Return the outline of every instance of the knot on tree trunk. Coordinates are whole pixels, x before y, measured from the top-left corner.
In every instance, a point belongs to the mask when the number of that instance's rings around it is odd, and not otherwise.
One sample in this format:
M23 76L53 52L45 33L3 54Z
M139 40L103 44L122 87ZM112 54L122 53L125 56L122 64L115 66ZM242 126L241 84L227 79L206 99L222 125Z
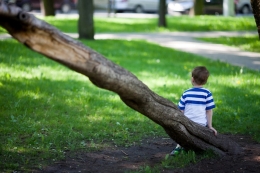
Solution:
M24 22L29 22L30 15L27 13L22 11L18 13L18 19Z

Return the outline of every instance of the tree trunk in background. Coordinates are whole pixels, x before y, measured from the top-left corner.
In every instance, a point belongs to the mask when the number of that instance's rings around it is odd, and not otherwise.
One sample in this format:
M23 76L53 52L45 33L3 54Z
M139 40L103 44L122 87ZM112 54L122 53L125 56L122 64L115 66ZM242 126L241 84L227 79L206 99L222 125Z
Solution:
M113 14L114 17L116 17L116 14L117 12L115 8L115 0L108 0L108 5L107 9L108 13L108 17L110 17L110 14Z
M257 28L259 36L259 41L260 39L260 0L251 0L251 4L253 11L254 16Z
M54 4L53 0L41 0L40 7L41 5L41 12L43 16L55 16L55 13Z
M187 149L198 151L212 150L216 154L220 155L231 154L239 154L241 150L240 146L230 139L223 135L219 134L216 137L209 128L202 126L190 120L179 110L177 106L170 101L160 96L149 89L146 85L130 72L109 60L97 52L84 45L80 42L64 34L56 28L28 13L23 13L20 8L13 6L8 6L0 1L0 25L8 31L12 36L27 47L46 56L46 57L66 66L73 70L86 76L96 86L113 92L119 95L120 99L129 107L139 112L164 128L167 134L175 141Z
M191 17L192 16L203 15L204 13L204 0L194 0L194 5L190 12Z
M158 26L161 27L167 27L166 16L166 0L160 0L159 3L159 8L158 6L159 10L159 15Z
M223 15L226 16L235 16L235 5L233 1L228 0L224 0L223 3Z
M93 18L94 12L94 7L93 0L78 0L78 10L79 16L78 25L78 29L79 39L85 39L94 40L94 33L95 35L94 28L94 22Z

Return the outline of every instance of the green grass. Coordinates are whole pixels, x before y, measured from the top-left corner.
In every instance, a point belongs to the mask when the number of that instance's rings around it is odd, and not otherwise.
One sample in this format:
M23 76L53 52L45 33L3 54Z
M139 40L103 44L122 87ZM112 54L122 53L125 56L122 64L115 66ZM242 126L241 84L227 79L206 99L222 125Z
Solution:
M225 31L242 30L256 30L256 25L253 17L239 17L235 18L233 17L211 16L198 16L194 17L184 16L173 17L171 16L167 18L168 27L166 29L157 27L158 18L142 18L138 19L134 18L95 18L95 33L114 32L157 32L180 31L212 31L221 30ZM77 18L65 19L58 19L51 17L43 19L65 32L77 32Z
M27 170L33 167L40 168L47 162L62 159L66 151L87 150L85 151L97 150L110 145L129 146L145 137L158 136L166 137L166 135L162 128L144 116L132 110L123 104L117 95L111 92L97 88L85 77L70 70L27 49L22 45L13 40L0 41L0 110L0 170ZM207 66L211 73L208 84L204 87L209 88L213 93L217 107L214 111L213 126L221 133L244 134L252 136L255 140L260 141L260 119L259 115L260 97L260 72L244 69L220 62L210 60L194 55L177 51L142 41L104 40L83 41L88 45L114 62L129 70L158 94L176 103L184 90L190 87L190 72L194 66L201 65Z
M225 44L225 45L237 47L243 50L254 52L260 52L260 44L259 37L257 36L253 36L247 35L249 36L237 37L226 37L208 38L197 38L200 40L209 42L214 43L221 44Z
M3 28L0 26L0 34L6 33L7 31Z
M173 157L168 154L165 156L164 160L162 160L161 164L156 165L152 167L151 167L147 165L141 167L136 171L131 171L128 173L159 173L163 172L167 170L173 170L179 168L183 168L190 164L195 164L200 161L202 160L216 157L211 151L207 151L202 154L197 154L193 151L182 151L181 153Z
M95 27L95 33L114 32L162 32L185 31L223 31L256 30L256 25L253 17L234 17L212 16L198 16L194 17L184 16L168 16L167 19L168 28L161 28L157 27L158 18L108 18L94 17ZM63 32L74 33L78 33L77 26L77 22L78 18L65 18L45 17L44 20L58 28ZM6 31L0 27L0 33L5 33Z
M1 159L0 167L15 169L28 166L43 159L61 159L64 155L65 150L73 150L78 149L91 150L95 150L101 147L106 147L108 142L114 145L128 146L146 136L152 136L163 135L161 128L146 118L127 107L120 101L118 96L110 92L96 88L90 83L86 77L73 72L62 66L56 63L44 58L40 55L29 50L12 40L0 42L1 51L0 66L1 71L0 82L0 101L1 112L0 119L0 129ZM101 42L103 50L106 46L106 42ZM113 41L108 41L109 45ZM40 159L37 155L41 155Z
M179 168L183 168L188 165L190 164L194 164L204 159L212 158L217 157L210 151L206 151L205 153L201 154L197 154L193 151L182 151L181 153L173 157L168 155L166 155L164 160L162 162L162 167L168 169Z
M167 136L161 127L151 121L147 118L124 105L116 94L97 88L85 77L70 70L27 49L13 40L0 41L0 161L0 171L10 172L20 170L31 172L35 168L42 168L45 164L62 159L66 152L72 152L80 150L89 151L97 150L114 145L126 147L139 142L142 138L157 136L163 137ZM197 56L162 47L142 41L104 40L84 41L83 42L111 60L129 70L158 94L176 103L184 90L190 87L190 72L193 67L199 65L206 65L212 74L206 87L210 89L213 93L217 107L214 111L213 125L221 133L243 134L252 136L255 140L260 141L260 123L259 111L260 85L259 72L233 66L221 62L208 60ZM95 19L95 27L96 33L109 32L154 32L187 31L246 30L255 30L255 23L253 17L230 18L217 16L206 16L194 17L183 16L179 17L167 17L168 29L157 28L157 18L149 19L96 18ZM166 158L157 168L143 167L140 172L154 172L163 168L181 167L199 160L192 152L176 158ZM44 19L63 31L72 33L77 31L77 19L60 19L48 17ZM7 32L0 27L0 33Z

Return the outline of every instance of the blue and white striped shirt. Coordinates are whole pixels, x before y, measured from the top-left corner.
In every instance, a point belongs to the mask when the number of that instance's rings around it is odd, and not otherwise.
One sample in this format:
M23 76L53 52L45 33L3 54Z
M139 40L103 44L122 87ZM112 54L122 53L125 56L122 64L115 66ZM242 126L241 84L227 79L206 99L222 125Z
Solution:
M199 88L193 87L195 88L191 88L185 91L181 97L180 102L179 100L178 106L180 109L184 111L184 115L193 121L204 126L206 126L207 125L206 110L209 110L215 108L215 105L212 94L208 89L204 88Z

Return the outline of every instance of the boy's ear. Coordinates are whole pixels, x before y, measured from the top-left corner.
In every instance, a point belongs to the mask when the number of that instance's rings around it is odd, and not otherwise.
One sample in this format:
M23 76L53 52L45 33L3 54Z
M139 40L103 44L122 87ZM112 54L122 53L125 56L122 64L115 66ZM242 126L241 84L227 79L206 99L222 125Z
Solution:
M195 82L193 77L191 77L191 84L194 85L194 81Z

